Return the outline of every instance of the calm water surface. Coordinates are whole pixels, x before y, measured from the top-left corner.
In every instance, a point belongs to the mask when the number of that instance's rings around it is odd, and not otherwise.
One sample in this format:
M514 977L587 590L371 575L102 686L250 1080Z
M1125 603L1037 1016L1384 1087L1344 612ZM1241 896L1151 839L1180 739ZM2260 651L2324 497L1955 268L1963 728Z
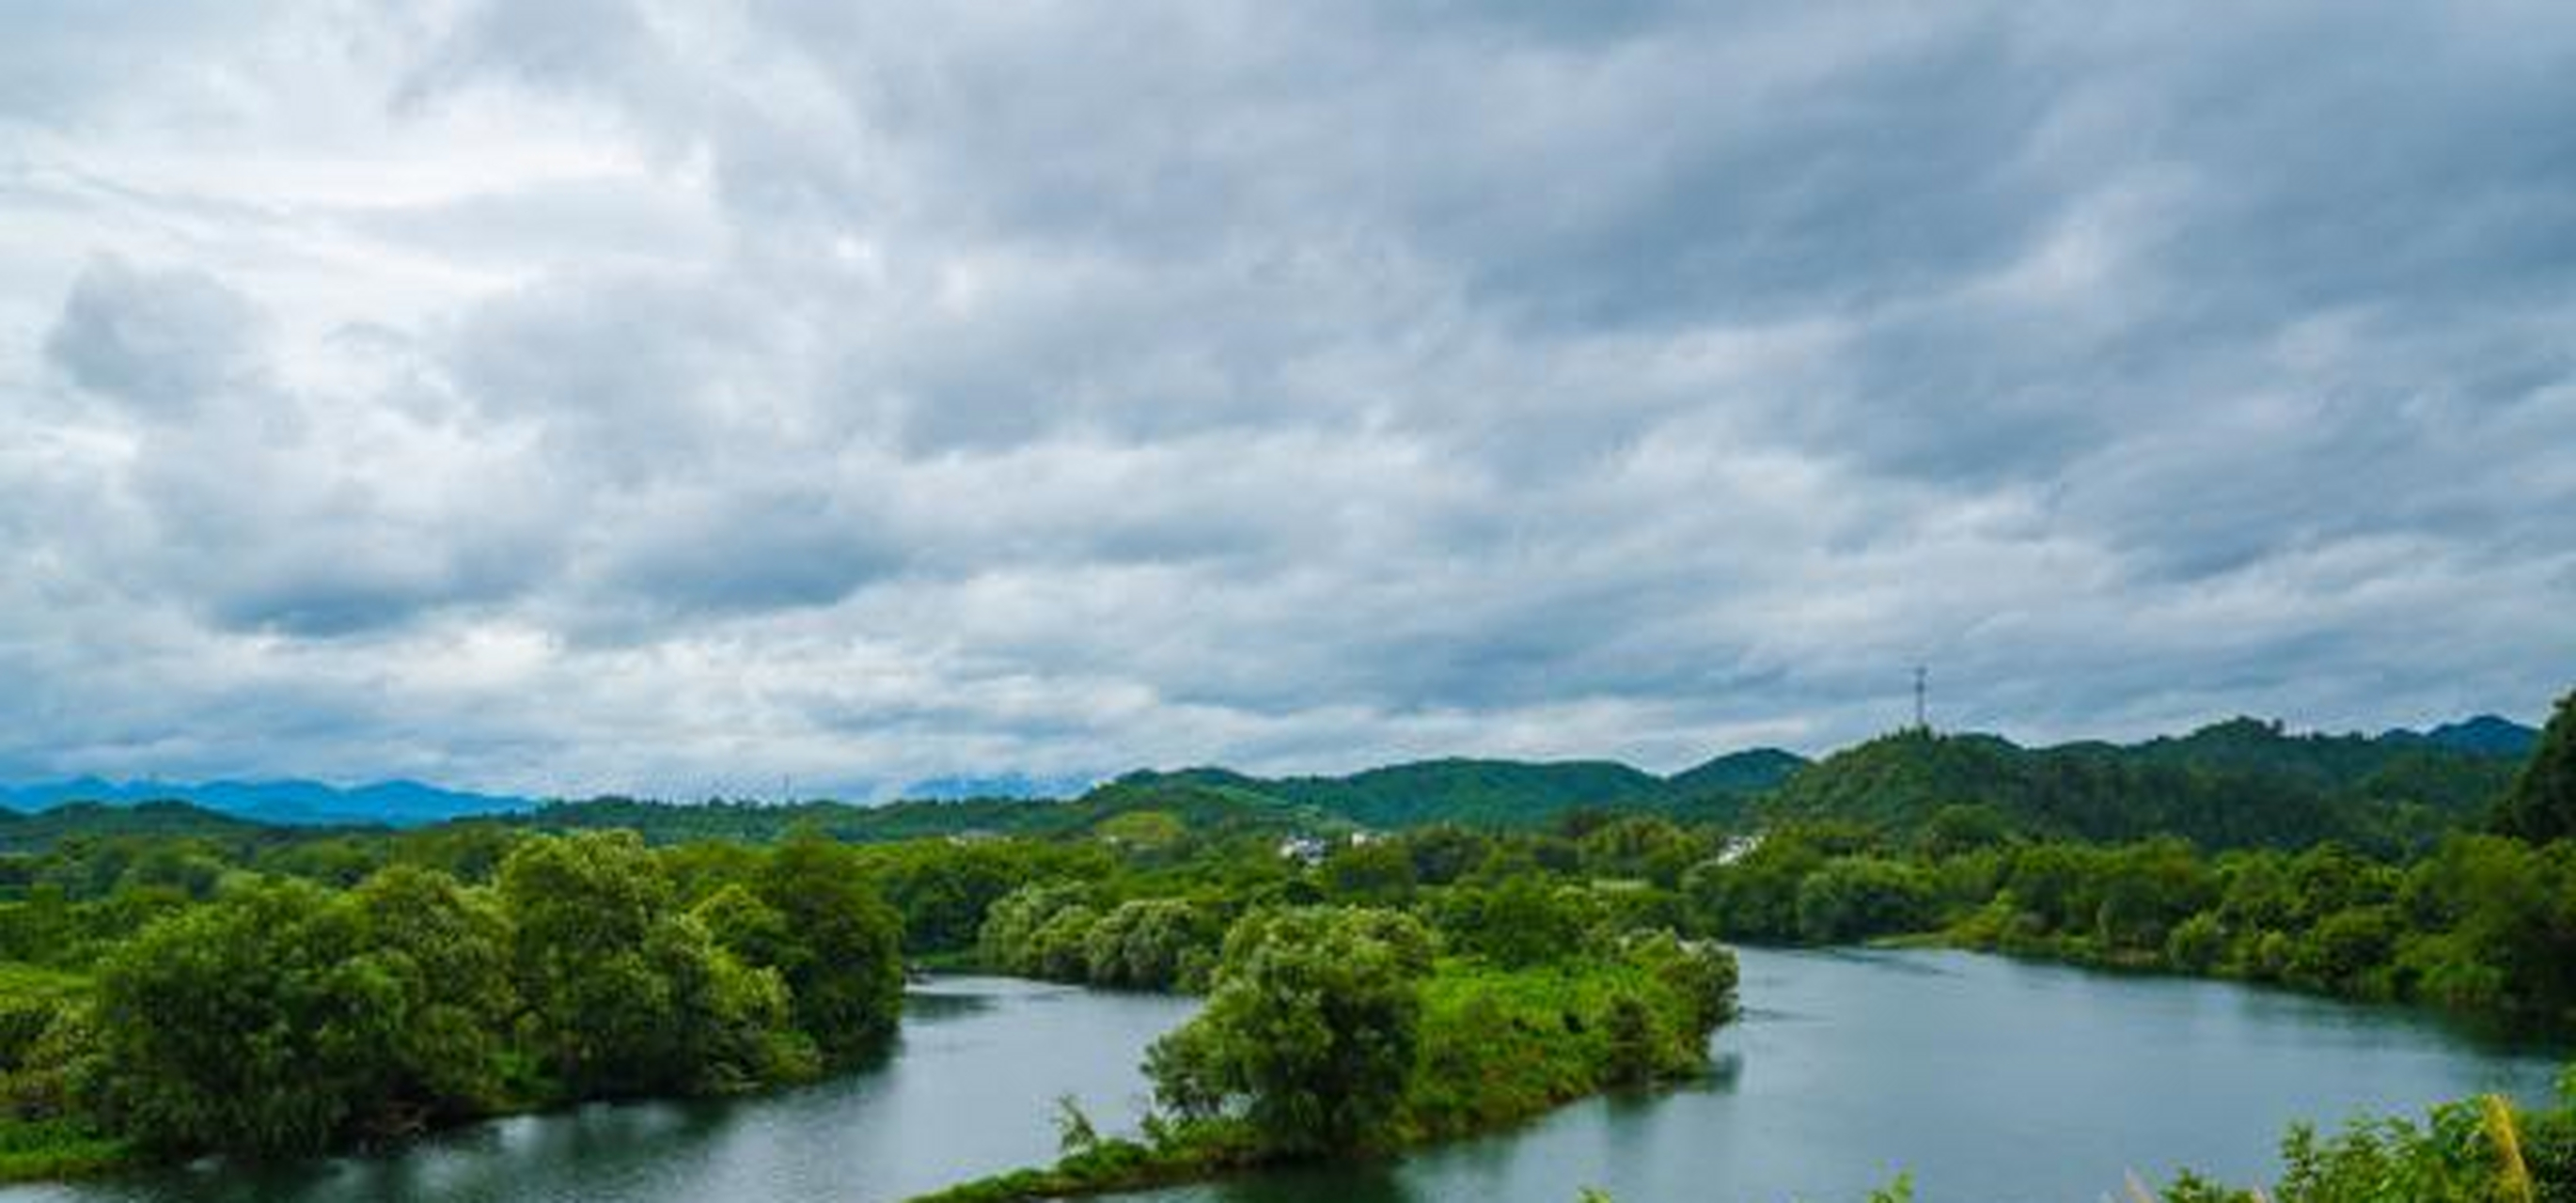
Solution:
M2217 983L2099 974L1948 952L1788 952L1743 950L1746 1018L1717 1037L1718 1075L1684 1090L1579 1103L1520 1131L1353 1171L1268 1176L1141 1197L1156 1203L1571 1203L1581 1186L1607 1187L1624 1202L1771 1203L1854 1200L1901 1169L1912 1170L1923 1203L2090 1203L2116 1191L2127 1168L2154 1176L2186 1164L2249 1180L2269 1173L2280 1129L2296 1117L2337 1118L2360 1108L2399 1111L2489 1088L2541 1099L2568 1050L2484 1039L2413 1012L2351 1006ZM813 1087L733 1102L599 1106L466 1128L386 1157L337 1158L255 1177L213 1168L79 1185L0 1190L4 1203L591 1201L869 1203L1052 1156L1051 1099L1072 1092L1102 1121L1134 1116L1146 1094L1136 1067L1145 1043L1189 1014L1189 1001L985 979L947 979L914 996L901 1045L883 1067Z
M1569 1203L1583 1186L1608 1188L1623 1203L1850 1201L1910 1170L1922 1203L2086 1203L2121 1195L2124 1171L2155 1177L2187 1165L2245 1182L2269 1177L2281 1129L2302 1116L2333 1121L2357 1108L2412 1111L2436 1101L2490 1088L2546 1099L2563 1050L2482 1041L2416 1012L2348 1005L2220 983L2098 973L1954 952L1780 951L1741 949L1747 1017L1716 1037L1719 1074L1707 1084L1651 1096L1581 1102L1511 1135L1444 1147L1384 1167L1330 1174L1291 1175L1149 1196L1156 1203L1293 1203L1479 1200Z
M735 1100L599 1104L547 1115L517 1117L443 1133L393 1155L333 1158L255 1175L208 1165L163 1175L36 1188L0 1188L0 1203L802 1203L863 1203L908 1197L968 1177L1054 1159L1053 1099L1071 1093L1100 1121L1138 1113L1149 1095L1137 1067L1145 1045L1195 1010L1193 1000L996 979L944 978L909 993L901 1040L882 1066L806 1087Z

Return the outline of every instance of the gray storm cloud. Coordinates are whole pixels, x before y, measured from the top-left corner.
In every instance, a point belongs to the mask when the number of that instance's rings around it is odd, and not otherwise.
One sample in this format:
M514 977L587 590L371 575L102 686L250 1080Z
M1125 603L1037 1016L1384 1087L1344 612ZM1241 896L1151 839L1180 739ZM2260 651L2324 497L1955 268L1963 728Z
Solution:
M1667 768L1753 741L1826 748L1897 720L1910 664L1934 663L1944 720L2032 738L2133 735L2249 710L2336 729L2541 707L2575 672L2576 20L2551 5L2270 6L2255 14L1964 5L1890 13L1789 5L687 5L595 0L574 4L184 6L147 15L39 4L0 59L0 632L0 774L425 776L502 789L695 793L799 782L869 793L936 776L1078 776L1156 762L1323 770L1418 754L1611 755Z

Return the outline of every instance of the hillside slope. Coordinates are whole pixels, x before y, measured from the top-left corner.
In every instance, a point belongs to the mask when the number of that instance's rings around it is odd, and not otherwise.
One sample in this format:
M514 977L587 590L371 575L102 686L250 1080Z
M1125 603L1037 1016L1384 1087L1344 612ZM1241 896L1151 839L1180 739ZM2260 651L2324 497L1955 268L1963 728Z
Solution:
M1665 778L1613 761L1530 762L1494 759L1448 758L1384 766L1342 776L1255 777L1219 768L1134 773L1118 781L1127 786L1181 782L1264 797L1314 809L1369 828L1398 829L1444 822L1487 827L1538 827L1584 810L1645 811L1701 820L1730 818L1751 798L1779 784L1807 762L1793 754L1773 748L1725 755Z
M1773 818L1840 819L1902 829L1918 827L1949 806L1977 806L1991 811L2012 828L2033 834L2116 840L2171 834L2209 846L2296 846L2331 840L2386 850L2422 843L2439 831L2471 820L2516 772L2515 759L2458 750L2421 739L2286 734L2277 724L2239 719L2134 745L2089 742L2033 749L1990 735L1899 731L1836 753L1794 775L1763 802L1763 813Z

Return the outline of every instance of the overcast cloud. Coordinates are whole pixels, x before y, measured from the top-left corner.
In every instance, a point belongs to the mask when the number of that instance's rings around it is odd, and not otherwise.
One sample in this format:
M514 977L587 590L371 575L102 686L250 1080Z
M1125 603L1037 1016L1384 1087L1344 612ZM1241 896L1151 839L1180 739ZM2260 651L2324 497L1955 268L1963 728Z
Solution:
M1622 757L1661 770L1756 742L1820 751L1898 722L1911 664L1933 665L1937 719L2032 739L2153 734L2244 711L2336 730L2495 711L2531 719L2576 679L2576 13L2557 3L2352 6L1270 3L38 3L0 10L0 776L400 776L540 792L883 791L937 776L1079 776L1156 763L1322 771L1435 753Z

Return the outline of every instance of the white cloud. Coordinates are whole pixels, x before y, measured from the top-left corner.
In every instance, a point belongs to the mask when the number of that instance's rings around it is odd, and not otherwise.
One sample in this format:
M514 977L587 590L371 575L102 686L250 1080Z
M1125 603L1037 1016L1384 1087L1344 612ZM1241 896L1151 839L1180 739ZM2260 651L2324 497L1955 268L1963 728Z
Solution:
M2324 3L2270 10L2232 25L1973 6L1897 16L1700 7L691 5L207 5L137 19L64 4L15 18L0 69L0 365L0 672L0 773L393 775L543 791L760 789L1189 762L1316 770L1439 752L1628 756L1664 768L1755 739L1829 747L1901 716L1907 665L1929 658L1949 717L2033 737L2140 733L2247 709L2337 727L2540 707L2576 660L2576 466L2576 261L2569 20L2541 6L2472 19L2431 4L2364 26Z

